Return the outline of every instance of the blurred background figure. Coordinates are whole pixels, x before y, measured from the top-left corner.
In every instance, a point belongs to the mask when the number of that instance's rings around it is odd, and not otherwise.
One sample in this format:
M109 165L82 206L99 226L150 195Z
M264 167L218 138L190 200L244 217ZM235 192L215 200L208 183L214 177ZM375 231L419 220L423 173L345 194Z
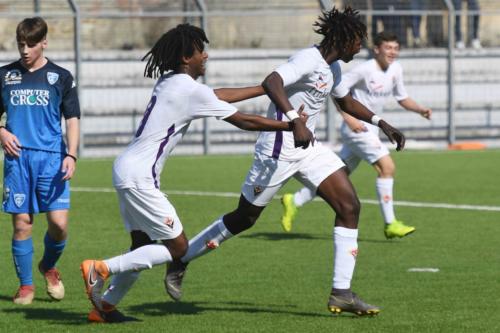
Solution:
M479 10L479 5L477 0L453 0L454 7L457 12L456 18L455 27L456 49L464 49L466 45L462 35L461 24L462 8L463 2L467 2L467 10L476 12L472 14L467 16L467 22L469 28L470 26L470 18L472 18L472 29L467 29L468 33L471 37L471 46L475 49L479 49L482 47L478 36L479 24L480 16L478 12Z

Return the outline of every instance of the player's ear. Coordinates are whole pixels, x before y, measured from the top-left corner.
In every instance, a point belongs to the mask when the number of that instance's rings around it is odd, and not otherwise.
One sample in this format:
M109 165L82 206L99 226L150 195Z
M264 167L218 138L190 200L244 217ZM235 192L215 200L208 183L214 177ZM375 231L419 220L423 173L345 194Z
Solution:
M45 38L41 41L42 49L43 49L47 48L48 44L47 39Z
M182 64L185 65L189 64L192 57L190 57L182 56L181 61Z

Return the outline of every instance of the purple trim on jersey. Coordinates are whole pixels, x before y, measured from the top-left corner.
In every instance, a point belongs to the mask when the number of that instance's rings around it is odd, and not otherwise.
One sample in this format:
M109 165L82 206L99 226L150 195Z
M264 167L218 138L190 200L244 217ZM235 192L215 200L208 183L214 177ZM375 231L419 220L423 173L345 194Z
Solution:
M275 134L275 139L272 156L273 158L278 159L280 155L281 150L283 143L283 132L278 130ZM277 108L276 107L277 120L282 120L283 118L283 113Z
M155 187L159 189L158 183L156 177L156 172L155 170L156 164L163 152L164 148L169 141L169 140L171 136L175 131L175 124L168 129L168 131L167 136L164 138L159 147L159 149L154 163L152 167L152 174L154 181Z
M148 120L151 113L156 103L157 99L157 98L154 94L151 98L150 102L149 102L145 112L138 129L136 132L135 136L136 138L140 136L142 133Z

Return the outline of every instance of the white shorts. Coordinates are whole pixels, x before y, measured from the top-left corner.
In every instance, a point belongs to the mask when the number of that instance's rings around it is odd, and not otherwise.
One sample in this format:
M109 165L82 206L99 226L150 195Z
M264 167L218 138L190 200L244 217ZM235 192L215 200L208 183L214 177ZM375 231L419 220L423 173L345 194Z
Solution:
M158 189L152 189L142 190L130 188L124 189L116 189L119 200L120 211L125 227L128 232L135 231L143 231L149 236L151 240L164 240L176 238L182 233L183 227L174 207L168 200L165 194Z
M342 147L339 156L347 166L351 173L358 165L361 160L364 160L371 164L373 164L381 158L389 154L389 150L381 141L378 135L378 131L371 131L356 133L351 130L347 125L343 124L341 128Z
M254 154L254 161L248 173L242 188L242 194L252 205L263 207L268 204L279 190L291 177L295 178L307 187L315 190L325 179L336 171L345 166L341 159L329 149L320 144L316 144L307 157L298 161L284 161L275 159L266 155L258 154Z

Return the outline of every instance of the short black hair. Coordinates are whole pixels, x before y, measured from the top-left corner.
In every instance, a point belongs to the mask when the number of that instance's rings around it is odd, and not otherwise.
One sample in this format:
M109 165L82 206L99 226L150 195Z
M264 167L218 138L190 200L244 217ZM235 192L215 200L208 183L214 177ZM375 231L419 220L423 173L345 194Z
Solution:
M335 7L334 7L329 11L324 11L313 26L318 27L315 32L324 36L324 37L319 46L329 53L333 49L338 51L346 49L353 45L357 39L363 40L367 35L367 30L366 26L362 21L357 10L352 9L349 5L342 12Z
M20 22L17 26L16 31L16 38L17 42L25 42L29 44L36 44L40 42L47 37L48 27L45 21L40 17L33 17L31 18L26 18Z
M144 73L144 77L156 78L171 70L175 70L182 64L182 57L190 57L194 54L195 49L202 52L205 46L204 44L209 42L203 29L189 24L180 24L163 34L153 47L142 59L143 61L147 58L147 62Z
M390 42L394 41L398 43L399 43L399 41L397 35L391 32L387 31L383 31L379 33L374 37L374 45L378 47L384 42Z

